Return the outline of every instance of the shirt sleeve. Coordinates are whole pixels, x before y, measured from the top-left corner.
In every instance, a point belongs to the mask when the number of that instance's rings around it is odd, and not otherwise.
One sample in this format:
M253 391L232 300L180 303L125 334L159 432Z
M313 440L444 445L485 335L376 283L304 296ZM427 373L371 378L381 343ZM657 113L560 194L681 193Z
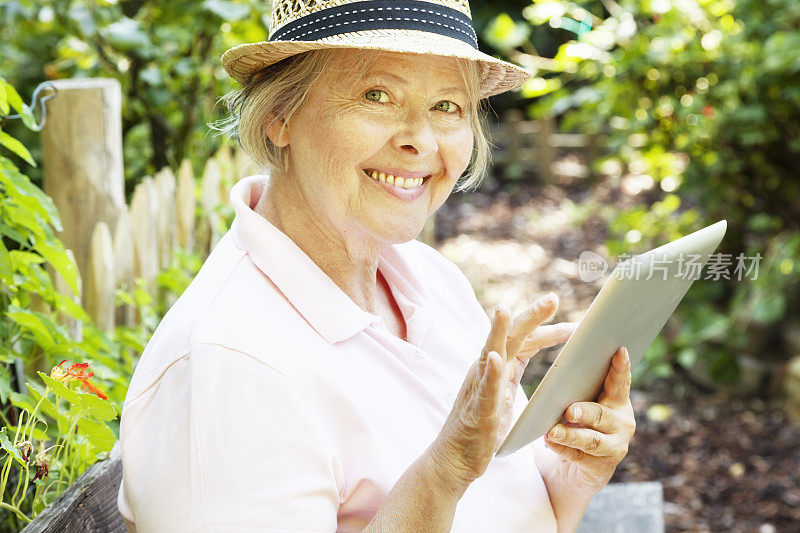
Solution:
M331 532L336 530L339 496L340 468L330 440L315 421L315 415L290 381L276 370L246 354L213 344L193 345L190 354L174 363L155 384L125 407L121 429L125 492L139 533L186 531L276 531Z

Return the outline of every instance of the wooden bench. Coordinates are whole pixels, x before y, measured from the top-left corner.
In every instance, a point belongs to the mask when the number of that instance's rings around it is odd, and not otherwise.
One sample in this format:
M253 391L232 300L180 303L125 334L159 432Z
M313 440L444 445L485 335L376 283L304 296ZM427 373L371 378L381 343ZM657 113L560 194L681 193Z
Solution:
M116 443L108 459L96 463L88 469L63 493L23 529L21 533L126 533L124 520L117 507L117 496L122 474L119 445ZM663 533L664 527L662 486L660 482L610 484L593 498L577 533Z

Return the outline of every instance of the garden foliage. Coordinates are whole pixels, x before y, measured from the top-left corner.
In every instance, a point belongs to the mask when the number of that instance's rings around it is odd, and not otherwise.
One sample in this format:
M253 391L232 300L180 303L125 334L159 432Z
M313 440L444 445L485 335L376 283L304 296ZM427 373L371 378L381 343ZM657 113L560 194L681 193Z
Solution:
M794 318L800 309L800 180L797 176L797 162L800 158L800 3L793 0L697 0L593 1L575 2L538 0L523 10L523 19L497 26L495 40L519 46L520 26L527 26L534 32L560 32L569 36L523 90L523 96L532 98L531 115L552 114L560 116L561 129L601 134L611 158L657 188L641 193L642 204L617 215L610 226L614 237L608 244L611 257L624 252L639 252L720 219L728 219L729 230L720 251L730 254L735 267L737 254L762 256L756 280L697 281L663 336L650 350L644 371L669 372L674 363L723 383L737 383L743 361L755 361L758 366L788 357L784 339L800 330Z
M23 144L4 131L7 116L16 113L32 130L39 130L33 114L10 84L0 77L0 237L0 409L0 449L0 531L18 531L54 499L93 462L106 456L119 436L118 418L134 366L133 359L140 354L166 308L166 301L183 291L199 268L199 257L181 251L171 266L159 275L160 299L154 300L139 281L129 292L119 291L120 300L137 308L141 320L135 327L119 327L113 332L99 331L79 304L80 280L73 260L55 234L62 226L53 201L29 180L6 154L34 166L34 159ZM24 382L17 379L16 370L23 370Z

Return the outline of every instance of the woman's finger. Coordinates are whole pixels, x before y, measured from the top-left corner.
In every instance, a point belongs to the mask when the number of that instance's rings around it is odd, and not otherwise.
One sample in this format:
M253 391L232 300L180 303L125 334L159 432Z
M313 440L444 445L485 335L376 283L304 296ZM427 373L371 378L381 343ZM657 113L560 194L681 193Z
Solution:
M556 295L551 292L535 301L531 306L515 317L510 329L507 344L507 353L509 358L517 355L525 340L530 334L544 322L550 319L554 315L558 308L558 299Z
M501 386L499 377L502 371L501 357L494 351L490 351L486 357L486 365L480 383L478 392L477 413L480 420L494 422L496 418L496 412L498 403L499 393Z
M578 465L587 470L601 476L609 469L609 459L593 456L579 449L566 446L559 444L547 439L546 442L547 447L565 460Z
M605 434L611 434L616 433L623 429L625 424L618 412L611 408L594 402L577 402L570 405L565 412L565 418L567 422L583 426Z
M629 402L631 379L631 365L629 355L626 348L620 347L613 356L611 365L604 381L604 387L597 402L612 407L620 407L625 405Z
M496 308L494 317L492 321L492 326L487 338L484 348L485 352L493 351L497 352L505 362L506 358L506 339L508 335L510 320L510 312L505 304L499 303Z
M557 324L540 326L524 340L522 347L516 357L523 360L530 358L542 349L551 347L567 341L577 327L578 322L563 322Z
M620 451L618 441L610 436L591 429L585 428L569 427L561 424L557 424L552 428L548 434L549 441L569 447L577 449L589 455L596 457L610 457L615 458L620 455Z

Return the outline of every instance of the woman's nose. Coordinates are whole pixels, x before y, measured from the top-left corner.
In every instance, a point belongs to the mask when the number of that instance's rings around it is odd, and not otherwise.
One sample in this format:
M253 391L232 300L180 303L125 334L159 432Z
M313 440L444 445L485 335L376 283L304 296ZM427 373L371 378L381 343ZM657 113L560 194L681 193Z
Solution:
M401 129L393 138L393 144L400 150L407 153L424 157L434 153L438 151L438 144L435 133L427 117L416 116L418 117L409 117Z

